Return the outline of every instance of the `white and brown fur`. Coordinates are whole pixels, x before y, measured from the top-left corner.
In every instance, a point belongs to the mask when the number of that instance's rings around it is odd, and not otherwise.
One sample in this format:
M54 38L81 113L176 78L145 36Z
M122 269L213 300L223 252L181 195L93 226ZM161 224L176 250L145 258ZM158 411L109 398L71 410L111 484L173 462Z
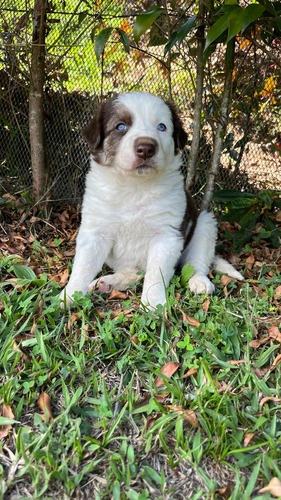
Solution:
M239 280L243 279L242 275L224 260L215 255L217 228L213 214L203 211L198 215L190 194L185 192L183 178L180 172L181 158L180 150L186 145L187 135L173 106L148 93L133 92L119 95L103 104L97 117L92 120L82 133L91 151L91 167L87 177L82 212L82 220L77 239L76 255L71 276L68 284L61 294L61 299L69 306L73 292L80 290L83 294L92 289L98 292L108 292L112 289L124 290L141 278L140 271L145 273L141 302L153 308L166 302L166 290L176 266L191 263L195 273L189 281L191 292L212 294L214 287L208 277L211 266ZM105 263L112 268L114 273L95 279Z

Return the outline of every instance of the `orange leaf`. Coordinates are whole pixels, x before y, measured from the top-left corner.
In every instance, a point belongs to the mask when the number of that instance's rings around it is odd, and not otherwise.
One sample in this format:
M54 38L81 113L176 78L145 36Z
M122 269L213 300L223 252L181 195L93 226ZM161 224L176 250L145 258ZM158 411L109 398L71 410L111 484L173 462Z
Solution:
M208 299L206 300L205 300L201 307L202 307L202 309L206 312L208 312L210 304L210 300Z
M269 401L277 402L281 402L281 398L275 397L271 396L273 397L265 397L261 399L260 404L259 402L261 409L265 403Z
M108 300L115 300L117 299L124 300L128 298L126 293L113 289L110 294L108 298Z
M146 424L146 430L148 431L153 425L156 419L157 419L162 415L159 413L157 414L156 414L148 418Z
M238 365L242 363L246 363L248 362L247 359L243 359L239 360L229 360L228 363L235 366L236 365Z
M250 433L246 434L246 435L244 439L244 447L247 447L250 442L255 434L256 433Z
M184 410L182 406L168 405L167 406L168 408L182 415L184 420L194 427L199 428L200 426L196 415L194 411L192 410Z
M198 370L194 368L190 368L181 378L186 378L190 376L195 375L198 371Z
M253 254L250 254L247 258L245 262L246 264L247 269L252 269L253 266L255 262L255 258Z
M276 477L274 477L269 483L266 487L262 488L258 491L258 493L262 493L269 492L272 496L277 497L277 498L281 496L281 481Z
M183 322L186 321L189 325L194 327L198 327L200 326L200 322L193 318L189 316L183 311L180 309L179 309L182 314L182 318Z
M272 326L272 327L268 329L268 333L271 339L275 340L281 343L281 334L277 326Z
M249 346L254 348L256 349L262 345L266 343L270 340L270 337L269 336L265 337L262 337L264 338L252 340L249 344Z
M220 280L222 284L223 285L225 286L229 284L233 279L226 275L222 275L220 279Z
M42 392L39 397L38 401L38 405L41 410L43 411L42 420L45 421L47 420L51 422L52 421L54 420L52 413L51 406L51 401L50 397L47 393L43 392Z
M29 361L29 360L28 356L23 353L19 347L16 341L14 341L12 349L22 354L21 355L21 356L24 361Z
M172 361L170 361L164 365L160 371L162 374L169 378L172 376L179 367L180 365L180 363ZM156 377L155 382L156 387L159 387L165 384L162 378L160 377Z
M281 354L280 354L274 359L273 363L270 368L271 370L275 369L277 365L281 362Z
M4 403L3 403L1 412L1 416L4 417L8 418L12 420L14 419L14 415L12 411L10 406ZM0 425L0 439L2 439L6 437L8 435L9 431L12 427L12 425L10 424Z
M281 285L279 286L275 289L274 298L276 300L281 297ZM281 216L281 211L280 214ZM280 218L281 220L281 217Z

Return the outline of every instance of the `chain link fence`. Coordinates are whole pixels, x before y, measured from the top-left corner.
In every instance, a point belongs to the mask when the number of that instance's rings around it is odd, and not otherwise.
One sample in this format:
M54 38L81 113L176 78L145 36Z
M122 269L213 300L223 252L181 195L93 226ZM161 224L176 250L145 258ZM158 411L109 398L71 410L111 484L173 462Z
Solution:
M52 176L52 199L65 199L78 202L83 191L85 174L89 166L89 157L86 146L80 135L81 129L95 112L100 101L116 93L138 90L154 93L166 99L173 99L181 113L190 141L192 137L196 57L191 43L183 42L171 59L163 58L163 42L161 35L166 27L159 21L149 35L144 35L140 46L131 46L128 54L120 40L120 29L130 36L136 15L149 7L149 2L114 0L87 2L74 0L49 3L47 14L45 106L45 127L47 162ZM280 97L280 68L269 60L266 53L239 39L236 45L236 68L233 77L233 100L217 184L218 188L235 189L255 192L261 189L281 190L280 148L281 138L280 107L277 102ZM32 184L28 119L28 105L32 32L32 10L35 2L29 0L6 0L0 4L0 154L1 182L4 189L30 189ZM200 195L204 187L212 153L216 124L216 115L223 85L223 60L224 46L213 54L206 68L202 122L201 146L193 192ZM108 40L98 62L94 50L94 42L98 33L105 28L110 28ZM188 161L188 146L183 155L183 171L186 172Z

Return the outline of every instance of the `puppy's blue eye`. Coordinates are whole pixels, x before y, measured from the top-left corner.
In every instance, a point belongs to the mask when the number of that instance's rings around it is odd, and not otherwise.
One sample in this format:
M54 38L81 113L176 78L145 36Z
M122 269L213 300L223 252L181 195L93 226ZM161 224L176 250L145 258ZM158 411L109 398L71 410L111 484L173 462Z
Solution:
M116 127L117 130L122 131L126 130L127 128L127 126L123 123L119 123Z
M166 131L167 129L166 125L162 123L160 123L159 125L158 123L157 129L162 132Z

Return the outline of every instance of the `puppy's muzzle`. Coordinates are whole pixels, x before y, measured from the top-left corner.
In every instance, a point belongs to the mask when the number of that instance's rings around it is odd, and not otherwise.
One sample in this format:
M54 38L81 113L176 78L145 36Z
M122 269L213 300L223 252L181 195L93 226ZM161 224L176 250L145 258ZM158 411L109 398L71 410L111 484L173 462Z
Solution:
M154 139L150 138L140 138L135 141L135 153L137 157L144 161L151 158L156 155L157 149L157 143Z

